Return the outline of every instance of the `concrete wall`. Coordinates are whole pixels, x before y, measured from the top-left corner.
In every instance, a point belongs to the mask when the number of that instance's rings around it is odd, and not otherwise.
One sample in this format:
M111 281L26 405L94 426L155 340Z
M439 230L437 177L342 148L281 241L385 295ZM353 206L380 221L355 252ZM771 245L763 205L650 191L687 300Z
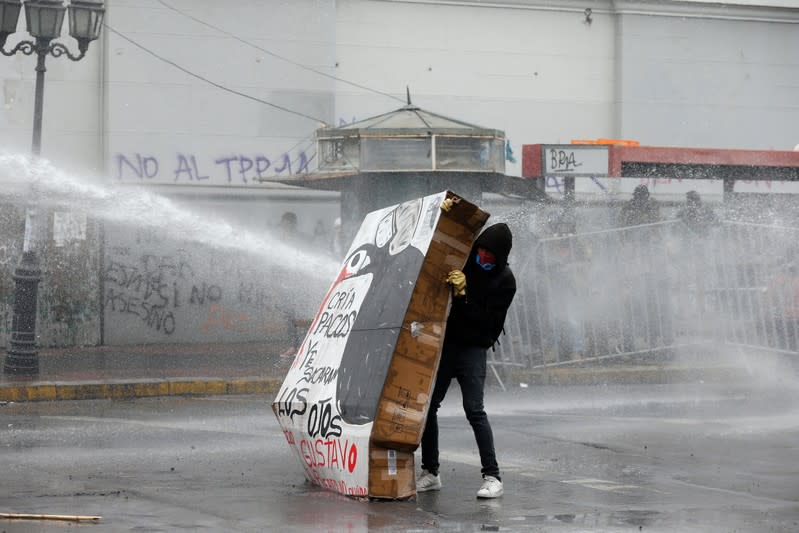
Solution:
M506 7L513 3L471 2L420 2L348 0L337 3L337 76L404 98L405 88L409 86L413 102L421 107L483 126L504 130L517 156L517 163L506 161L506 174L520 175L520 145L547 138L552 142L569 142L572 138L606 136L613 117L614 82L613 77L615 17L604 15L591 26L584 22L584 5L573 2L518 2L516 7ZM337 114L342 117L365 118L387 108L399 107L397 102L375 93L368 93L343 83L337 83Z
M324 73L331 71L335 49L335 3L331 0L307 0L296 2L258 1L218 2L207 0L166 2L181 11L174 11L157 2L114 0L109 3L108 24L114 29L106 32L106 148L109 178L126 183L159 183L214 186L258 186L257 177L286 176L301 169L313 154L312 135L321 122L333 123L334 112L333 81L277 57L284 57ZM183 71L156 56L182 66ZM222 32L233 32L239 40ZM290 114L279 107L297 112Z
M40 219L37 251L44 282L39 284L37 313L37 327L38 343L42 346L94 345L99 341L101 318L101 288L99 276L101 261L101 239L99 225L81 209L38 210ZM0 194L0 346L5 345L12 329L14 289L13 272L21 256L24 233L25 210L14 199Z
M339 211L337 196L315 194L302 199L272 196L253 199L220 195L187 201L176 194L173 199L183 205L191 205L191 213L199 213L203 223L196 238L186 238L185 212L162 215L157 223L143 227L130 220L105 225L106 244L102 278L104 290L104 343L109 344L176 342L233 342L273 340L285 341L293 334L295 321L312 317L341 258L332 246L335 231L325 221L335 218ZM279 226L281 215L288 212L295 213L298 224L296 232ZM297 265L319 262L318 272L299 269ZM295 254L285 246L293 247L302 253Z
M58 190L58 181L100 176L100 189L92 189L97 196L107 196L88 217L89 235L82 240L84 250L54 245L51 205L38 224L44 280L40 283L38 332L40 345L249 340L285 336L290 333L289 315L307 315L309 282L286 278L293 291L276 286L275 271L254 263L245 250L222 249L208 235L225 231L234 232L227 240L241 240L245 232L255 245L269 241L285 211L297 214L299 235L326 253L333 229L339 198L335 193L287 193L285 186L259 183L258 177L284 177L297 172L313 158L311 136L321 122L333 123L333 81L289 62L329 71L334 51L335 3L331 0L292 2L143 2L131 0L109 0L107 4L106 28L81 62L49 57L47 65L42 155L70 174L44 177L43 189ZM5 101L0 111L0 145L5 153L28 153L31 143L35 59L20 54L0 62ZM13 294L12 272L21 252L26 195L6 197L0 231L0 290L0 345L5 344L11 325ZM182 242L174 232L173 224L188 212L197 220L190 239ZM180 201L180 208L141 195L143 185L167 199ZM14 166L3 161L0 180L18 183ZM194 17L234 31L248 45L205 25ZM66 212L83 204L79 196L63 200L56 208ZM25 36L24 32L9 37L8 49ZM163 299L166 282L172 290L170 300ZM184 265L175 279L172 264ZM73 39L65 36L64 43L75 50ZM18 23L21 31L25 28L24 14Z
M336 76L400 97L408 84L415 104L487 127L503 129L517 153L521 143L566 143L579 138L613 137L638 139L642 144L728 148L792 149L799 140L794 128L799 110L797 40L799 36L799 6L786 2L760 2L746 7L742 2L548 1L522 0L497 2L416 0L348 0L337 3ZM398 103L385 95L337 83L337 116L359 119L382 112ZM507 162L507 174L519 175L519 164ZM585 14L586 6L592 8L590 25Z
M402 106L407 85L417 106L505 131L513 146L535 142L558 143L577 138L612 136L634 137L645 144L790 149L799 141L792 126L796 122L799 7L789 2L719 2L531 0L482 1L470 0L304 0L293 2L243 0L222 3L209 0L151 2L107 0L107 27L81 62L49 57L45 97L43 154L61 167L100 172L119 182L250 186L259 175L272 177L314 166L312 136L320 121L336 124L364 118ZM28 151L33 110L34 58L18 54L0 62L4 104L0 110L0 146L11 151ZM22 32L10 36L7 48L26 35ZM518 164L508 163L508 174L518 174ZM74 49L72 38L61 39Z
M603 136L634 138L645 144L790 149L797 143L799 9L789 2L695 2L599 0L454 0L241 0L226 2L206 0L107 0L107 26L81 62L48 57L42 155L73 176L98 176L110 200L122 206L142 190L180 199L211 234L215 230L209 219L219 216L259 236L272 233L285 211L296 210L300 230L315 247L313 236L331 232L337 213L337 194L297 192L258 179L280 179L315 168L314 131L323 123L340 125L404 106L406 85L415 104L432 111L506 132L517 160L507 162L507 174L519 175L522 143L560 143ZM223 291L218 302L236 317L278 315L285 295L255 305L238 289L247 282L262 293L274 284L259 266L227 264L229 251L218 251L210 243L175 245L167 239L141 238L140 229L171 220L158 201L152 211L85 212L74 198L41 217L45 275L40 294L40 332L42 345L166 341L128 307L139 295L128 290L125 301L109 299L104 287L120 280L110 278L109 267L118 263L147 270L149 257L189 258L196 276L173 282L185 296L213 285ZM34 58L20 54L0 61L3 104L0 108L0 146L5 152L27 153L30 148L34 87ZM5 197L0 232L0 345L10 328L11 274L21 247L23 205L19 197ZM172 340L217 340L200 334L208 317L209 299L171 311L177 321ZM57 246L55 211L86 213L86 235ZM218 340L247 340L268 332L243 328L217 328ZM527 227L527 206L497 204L517 227ZM0 183L7 181L14 168L0 163ZM24 35L11 35L7 50ZM62 40L74 50L72 38Z
M651 145L791 150L799 141L799 133L795 126L799 120L799 9L771 14L781 22L737 18L719 9L710 11L716 18L664 16L626 14L620 16L619 39L619 133L624 137L634 138Z
M46 64L43 112L42 154L65 168L99 171L103 169L105 155L102 148L103 115L102 98L103 55L95 42L85 58L76 63L64 56L58 58L49 57ZM0 78L2 85L0 113L0 151L14 153L30 153L31 147L36 71L36 58L18 53L11 57L3 57L0 61ZM19 40L31 38L25 31L24 9L18 22L18 32L9 36L5 49L10 50ZM73 51L77 52L76 41L68 37L62 41ZM61 34L68 34L66 20Z

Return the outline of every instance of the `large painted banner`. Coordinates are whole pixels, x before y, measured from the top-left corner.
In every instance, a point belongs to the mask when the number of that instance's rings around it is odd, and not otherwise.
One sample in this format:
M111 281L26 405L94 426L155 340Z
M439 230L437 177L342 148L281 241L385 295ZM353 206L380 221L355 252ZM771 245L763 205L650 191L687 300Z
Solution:
M399 498L414 495L413 453L420 441L440 352L449 305L450 291L444 280L450 270L462 267L477 234L489 215L447 191L369 213L365 218L336 277L314 319L272 406L289 445L294 449L309 480L325 488L354 497Z

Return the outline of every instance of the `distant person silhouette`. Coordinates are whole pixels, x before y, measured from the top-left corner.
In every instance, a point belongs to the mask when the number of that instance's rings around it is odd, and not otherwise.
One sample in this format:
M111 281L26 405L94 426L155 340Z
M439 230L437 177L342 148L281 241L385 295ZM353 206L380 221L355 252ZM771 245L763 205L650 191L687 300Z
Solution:
M638 270L632 273L623 296L622 344L624 352L633 352L644 349L665 349L673 344L672 310L668 292L664 279L659 276L654 265L651 261L651 252L653 244L662 240L664 236L664 228L659 225L651 226L661 220L658 203L650 197L648 186L641 184L634 189L633 198L624 203L619 212L618 225L627 229L621 232L619 236L624 254L629 258L626 266L637 265ZM637 345L636 338L642 339L643 345Z
M279 225L279 232L282 237L294 240L299 237L297 216L293 211L283 212Z
M697 192L692 190L686 193L686 202L677 212L676 217L680 220L697 235L705 236L717 221L717 218L713 210L707 205L702 203L701 197Z
M636 187L633 193L633 198L624 203L621 208L618 217L618 225L622 227L640 225L654 223L660 221L660 216L659 207L656 201L650 197L649 189L646 185L641 184Z

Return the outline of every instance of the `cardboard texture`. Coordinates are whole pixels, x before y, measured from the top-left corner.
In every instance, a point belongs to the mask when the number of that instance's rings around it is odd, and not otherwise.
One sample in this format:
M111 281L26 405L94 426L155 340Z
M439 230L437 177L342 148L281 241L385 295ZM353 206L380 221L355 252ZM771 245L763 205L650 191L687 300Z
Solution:
M309 481L348 496L395 499L415 495L414 450L419 446L442 347L450 303L450 287L444 282L448 271L462 268L476 237L490 215L447 191L369 213L365 218L332 285L309 328L272 406L288 443L295 452ZM446 197L457 201L448 212L439 208Z
M415 495L415 475L413 451L400 451L373 445L370 450L369 461L369 481L370 497L374 498L393 499L407 498Z

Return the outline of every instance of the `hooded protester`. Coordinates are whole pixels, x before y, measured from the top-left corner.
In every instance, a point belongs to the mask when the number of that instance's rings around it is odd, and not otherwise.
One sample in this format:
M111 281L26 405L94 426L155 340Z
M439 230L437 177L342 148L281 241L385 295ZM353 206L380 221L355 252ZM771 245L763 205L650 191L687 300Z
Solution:
M618 225L622 227L640 225L654 223L660 220L659 206L655 200L651 198L647 185L641 184L634 189L633 198L624 203L620 210L618 218Z
M707 205L702 203L701 196L693 190L686 193L686 202L677 212L676 217L684 222L687 227L697 235L705 236L717 222L717 217L711 208Z
M493 442L493 433L483 406L487 361L487 349L493 347L502 332L506 315L516 291L515 278L507 262L512 245L512 233L505 223L497 223L485 229L475 242L463 270L451 271L446 281L452 285L454 297L447 324L441 358L422 440L422 473L417 482L417 492L439 490L442 486L439 470L439 458L437 412L453 378L457 379L461 389L465 414L474 432L481 458L483 482L477 493L477 498L498 498L504 493Z
M623 319L621 323L622 349L624 353L635 352L645 347L662 349L664 354L670 351L674 339L671 319L672 313L668 286L657 267L656 262L643 259L651 250L654 242L663 242L667 226L655 224L661 220L658 203L651 198L647 185L641 184L634 189L633 198L624 203L619 211L618 226L631 228L619 233L623 253L628 259L627 265L638 264L640 269L631 274L628 282L621 293ZM643 339L642 344L637 339Z

